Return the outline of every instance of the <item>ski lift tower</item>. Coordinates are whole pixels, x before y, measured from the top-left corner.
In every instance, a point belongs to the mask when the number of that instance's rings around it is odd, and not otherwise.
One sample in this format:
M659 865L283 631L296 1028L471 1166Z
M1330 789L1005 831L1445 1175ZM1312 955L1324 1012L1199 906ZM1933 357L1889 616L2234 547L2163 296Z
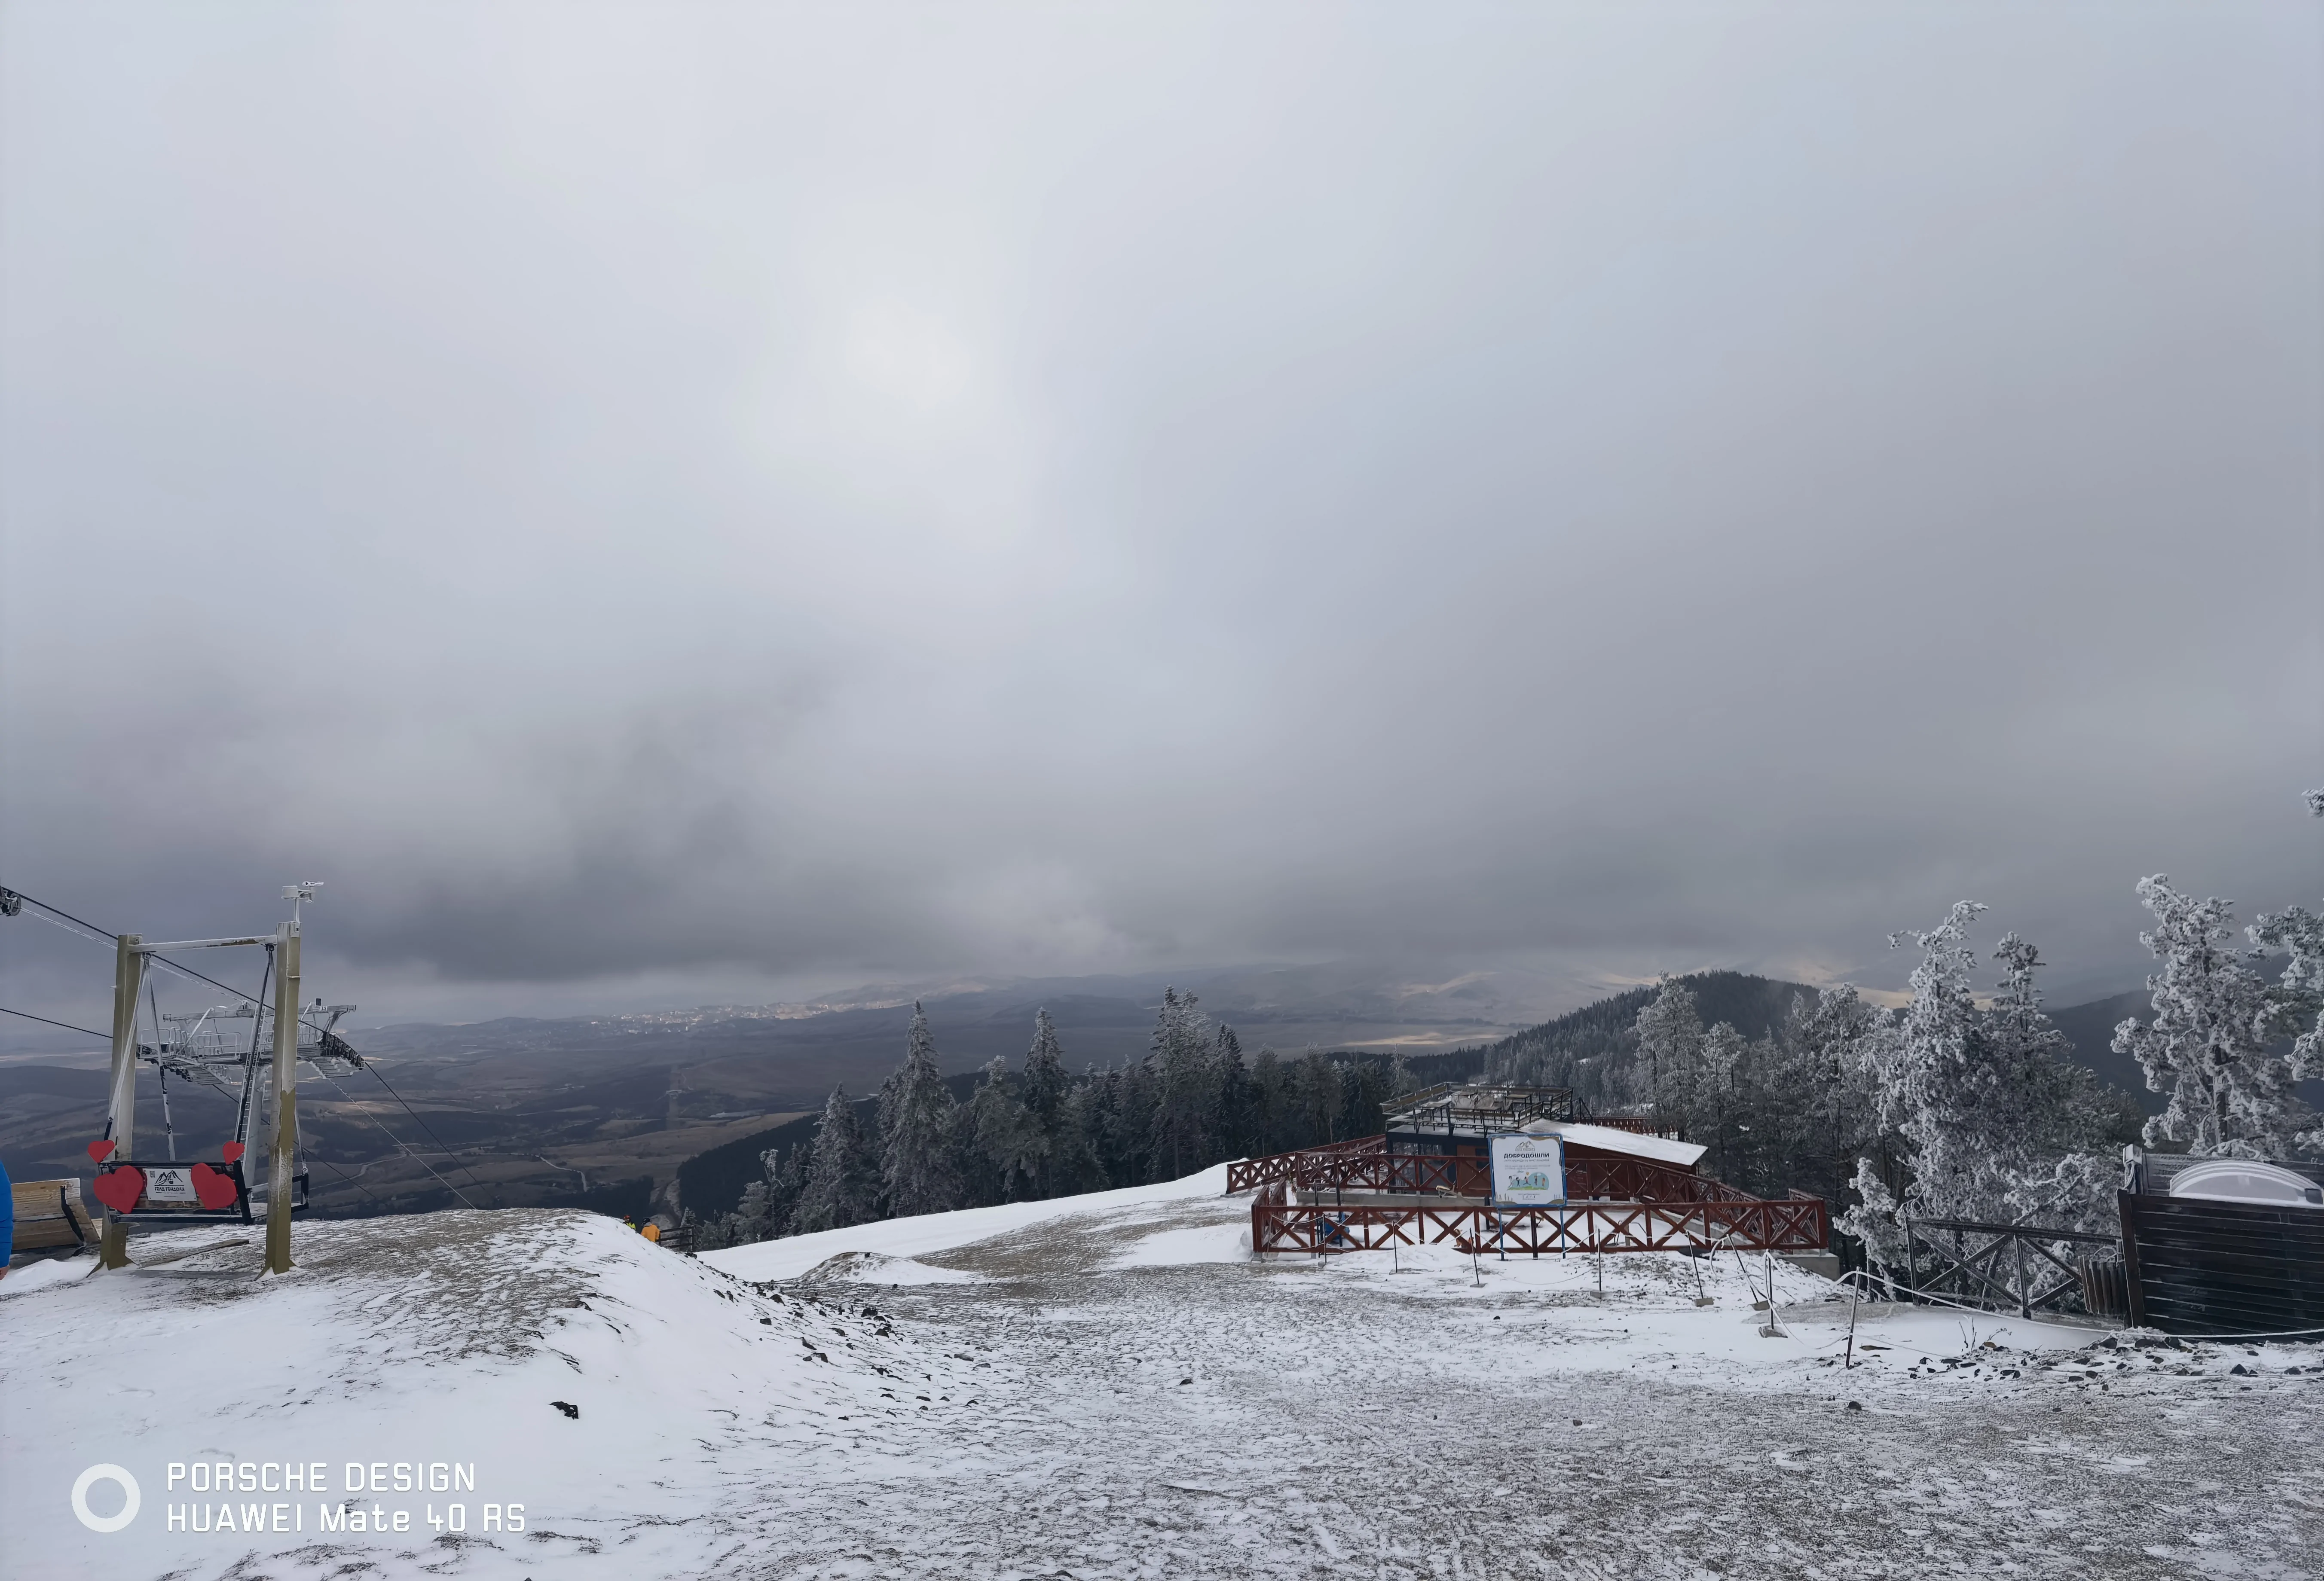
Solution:
M281 897L293 903L293 916L272 933L148 943L138 934L117 935L108 1126L106 1137L89 1150L102 1170L96 1190L108 1214L100 1240L100 1260L106 1268L126 1266L126 1222L132 1218L204 1218L235 1208L250 1218L241 1163L253 1120L259 1025L254 1024L251 1052L241 1059L244 1095L235 1136L217 1169L199 1162L182 1172L198 1210L174 1210L149 1187L148 1166L134 1162L137 1069L142 1055L136 1022L151 956L207 948L260 947L271 952L273 980L272 1064L274 1112L267 1192L265 1270L281 1273L292 1267L289 1230L298 1190L296 1083L301 1011L300 910L321 886L313 880L284 887ZM175 1045L163 1036L156 1007L157 1046L152 1055L165 1078L171 1070L223 1086L222 1062L205 1053L225 1054L223 1035L209 1028L210 1012L195 1020L191 1036L181 1024ZM318 1028L317 1053L325 1054L335 1041L327 1028ZM256 1024L266 1013L254 1004L246 1010ZM351 1007L330 1007L333 1021Z

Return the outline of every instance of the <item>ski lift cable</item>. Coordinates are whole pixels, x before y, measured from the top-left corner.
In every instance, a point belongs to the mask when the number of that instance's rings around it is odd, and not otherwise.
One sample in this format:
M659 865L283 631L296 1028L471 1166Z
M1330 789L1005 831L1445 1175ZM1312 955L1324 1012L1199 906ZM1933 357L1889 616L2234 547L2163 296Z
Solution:
M1 893L77 925L96 936L91 942L110 943L118 936L106 933L95 924L19 891L0 889ZM244 999L252 997L240 990L162 956L152 955L147 958L183 975L199 980Z
M0 1014L6 1014L38 1022L82 1034L103 1041L111 1042L109 1034L2 1007L0 1007Z
M440 1151L458 1163L480 1191L486 1189L484 1182L475 1175L473 1169L466 1162L438 1138L425 1121L396 1091L379 1071L375 1063L366 1061L364 1065L416 1122Z
M0 1014L6 1014L77 1032L104 1041L110 1041L107 1034L0 1006ZM344 1172L327 1160L313 1156L312 1161L331 1171L338 1179L354 1187L375 1202L383 1200L362 1185L360 1181Z
M474 1209L476 1205L466 1197L456 1185L447 1180L421 1155L396 1138L384 1126L361 1108L360 1105L339 1084L337 1080L318 1068L318 1071L363 1118L393 1144L399 1152L419 1163L466 1206ZM471 1180L475 1179L471 1170Z
M310 1162L320 1164L341 1181L354 1187L374 1202L384 1202L382 1199L371 1192L354 1177L346 1174L330 1163L310 1154Z

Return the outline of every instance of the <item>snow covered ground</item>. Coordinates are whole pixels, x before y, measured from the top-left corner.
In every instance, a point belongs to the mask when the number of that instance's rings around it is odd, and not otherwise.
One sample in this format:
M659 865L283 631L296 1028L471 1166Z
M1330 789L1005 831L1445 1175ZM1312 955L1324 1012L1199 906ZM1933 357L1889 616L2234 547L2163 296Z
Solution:
M1856 1367L1842 1368L1848 1308L1821 1280L1779 1266L1775 1336L1736 1262L1636 1255L1592 1260L1471 1261L1448 1252L1251 1261L1247 1208L1214 1171L1171 1185L893 1222L682 1259L579 1213L461 1214L301 1227L298 1273L256 1280L256 1236L194 1231L139 1241L135 1272L0 1282L0 1576L119 1577L1059 1576L1821 1576L1955 1575L2301 1577L2324 1573L2324 1484L2317 1475L2324 1354L2314 1347L2141 1346L2085 1329L1915 1310L1860 1310ZM71 1512L75 1477L109 1461L138 1479L141 1510L121 1531L91 1532ZM327 1490L227 1495L207 1492L217 1463L322 1465ZM474 1469L469 1487L394 1491L395 1463ZM120 1507L119 1488L99 1482L85 1499L98 1518ZM353 1508L365 1529L318 1531L324 1512Z

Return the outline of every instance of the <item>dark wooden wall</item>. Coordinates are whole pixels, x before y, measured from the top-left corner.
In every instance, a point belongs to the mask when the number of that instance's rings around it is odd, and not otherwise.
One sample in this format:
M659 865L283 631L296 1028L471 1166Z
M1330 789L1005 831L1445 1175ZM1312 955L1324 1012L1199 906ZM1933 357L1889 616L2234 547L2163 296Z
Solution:
M2118 1193L2132 1322L2178 1334L2257 1334L2324 1328L2324 1209L2244 1204L2125 1191Z

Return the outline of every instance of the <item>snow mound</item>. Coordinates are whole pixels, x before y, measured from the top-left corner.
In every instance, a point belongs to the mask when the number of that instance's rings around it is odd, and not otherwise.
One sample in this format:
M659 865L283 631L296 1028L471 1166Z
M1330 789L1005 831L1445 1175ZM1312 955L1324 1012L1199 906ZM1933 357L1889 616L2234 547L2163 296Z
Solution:
M802 1283L860 1282L906 1285L977 1282L980 1276L967 1272L933 1266L909 1258L897 1257L863 1250L837 1253L798 1277Z
M78 1256L69 1259L50 1259L27 1264L11 1271L0 1282L0 1300L26 1295L37 1291L85 1277L91 1273L96 1264L92 1256Z
M302 1555L299 1564L416 1573L419 1560L494 1543L541 1576L595 1550L614 1512L653 1509L680 1526L746 1494L780 1466L850 1444L876 1465L878 1420L963 1399L961 1361L846 1295L764 1291L647 1242L613 1219L571 1211L501 1210L300 1224L290 1274L263 1277L261 1235L189 1231L138 1237L131 1268L18 1285L10 1294L0 1355L0 1521L10 1574L214 1574L244 1554ZM83 1467L124 1466L140 1484L142 1510L127 1530L99 1535L73 1519L69 1490ZM241 1489L227 1506L192 1492L191 1465L320 1464L326 1494ZM322 1512L374 1474L390 1480L354 1502L410 1517L400 1533L320 1537ZM700 1555L686 1542L661 1555L654 1526L626 1532L622 1574L687 1573ZM472 1466L472 1491L393 1490L396 1466ZM484 1530L485 1504L524 1506L522 1535ZM466 1535L430 1526L463 1504ZM272 1530L274 1505L297 1529Z

